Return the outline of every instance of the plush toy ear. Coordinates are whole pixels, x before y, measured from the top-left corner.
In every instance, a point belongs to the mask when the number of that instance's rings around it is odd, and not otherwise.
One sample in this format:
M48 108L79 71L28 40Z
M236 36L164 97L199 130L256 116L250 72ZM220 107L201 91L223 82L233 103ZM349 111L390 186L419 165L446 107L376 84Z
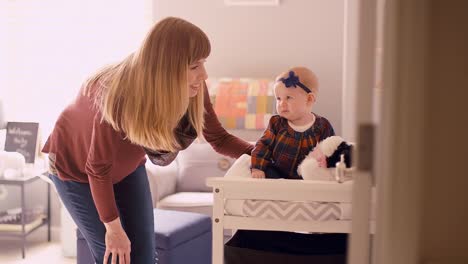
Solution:
M352 164L352 150L353 146L343 141L336 149L333 154L328 157L327 158L327 167L336 167L336 163L340 161L340 157L343 153L345 161L345 163L347 168L350 168Z
M327 138L320 142L318 147L320 148L326 157L330 157L336 150L341 143L344 142L343 138L342 138L338 136L331 136Z

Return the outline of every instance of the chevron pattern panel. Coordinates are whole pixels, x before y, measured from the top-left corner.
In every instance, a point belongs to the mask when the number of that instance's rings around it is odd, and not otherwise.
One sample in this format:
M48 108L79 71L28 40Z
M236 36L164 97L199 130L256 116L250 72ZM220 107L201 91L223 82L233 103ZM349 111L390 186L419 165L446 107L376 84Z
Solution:
M290 202L278 201L256 200L246 200L243 207L243 215L250 217L256 217L268 219L283 220L290 220L297 221L301 220L306 221L310 220L317 221L323 221L338 220L340 219L341 211L339 203L313 202Z

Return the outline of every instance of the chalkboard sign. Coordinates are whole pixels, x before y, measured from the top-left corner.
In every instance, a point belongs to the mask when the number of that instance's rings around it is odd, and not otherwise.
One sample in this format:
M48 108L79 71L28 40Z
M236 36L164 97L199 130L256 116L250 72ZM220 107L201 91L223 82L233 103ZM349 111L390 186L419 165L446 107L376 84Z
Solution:
M8 122L7 127L5 143L5 151L18 152L24 155L26 163L34 163L37 151L38 143L39 123L13 122Z

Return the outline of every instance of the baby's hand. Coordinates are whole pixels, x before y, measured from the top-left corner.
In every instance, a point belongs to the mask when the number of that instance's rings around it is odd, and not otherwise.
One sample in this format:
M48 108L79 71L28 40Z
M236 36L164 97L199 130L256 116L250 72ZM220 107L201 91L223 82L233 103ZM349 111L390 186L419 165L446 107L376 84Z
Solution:
M253 178L265 178L265 174L264 171L256 169L252 169L251 174Z
M327 168L327 163L325 154L324 154L320 148L321 147L315 147L313 151L308 154L307 158L314 158L318 163L319 167L323 168Z

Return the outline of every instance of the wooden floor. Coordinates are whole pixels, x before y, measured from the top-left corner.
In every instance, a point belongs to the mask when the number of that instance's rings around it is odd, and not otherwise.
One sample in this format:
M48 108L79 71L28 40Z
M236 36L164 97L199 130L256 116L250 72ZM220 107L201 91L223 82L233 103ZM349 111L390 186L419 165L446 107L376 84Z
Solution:
M45 232L41 230L38 230L27 237L26 252L26 258L22 260L21 249L21 239L5 238L0 238L0 264L35 264L39 263L58 264L76 264L76 258L67 258L63 257L60 241L54 238L52 242L47 242Z
M39 229L27 237L26 258L22 260L21 249L21 242L19 239L5 238L0 238L0 264L36 264L40 263L55 264L76 264L76 258L63 257L61 245L59 240L53 236L52 242L47 242L45 229ZM224 243L231 237L229 236L224 236Z

